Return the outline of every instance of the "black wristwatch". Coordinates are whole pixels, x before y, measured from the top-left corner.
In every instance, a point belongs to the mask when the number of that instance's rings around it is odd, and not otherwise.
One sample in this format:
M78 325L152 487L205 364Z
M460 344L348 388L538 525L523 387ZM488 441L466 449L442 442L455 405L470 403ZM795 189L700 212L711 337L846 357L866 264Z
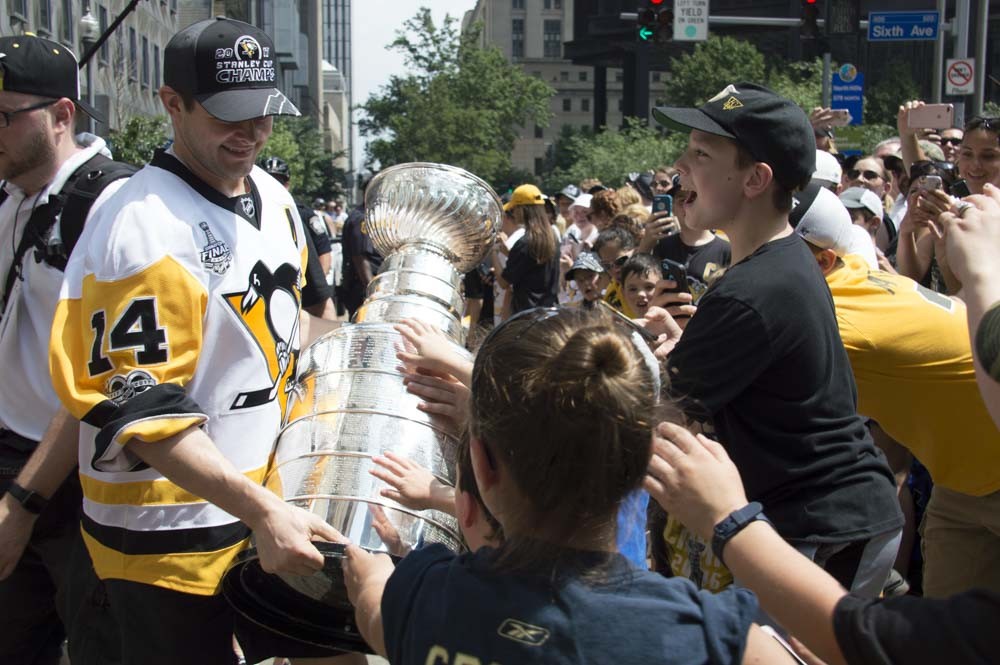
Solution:
M719 560L725 563L722 555L725 545L738 533L751 523L758 520L764 521L770 524L770 520L763 514L763 506L758 502L751 502L746 506L733 512L727 517L714 527L712 542L712 551Z
M44 510L49 501L35 492L24 488L15 482L11 482L6 492L26 510L31 513L38 515Z

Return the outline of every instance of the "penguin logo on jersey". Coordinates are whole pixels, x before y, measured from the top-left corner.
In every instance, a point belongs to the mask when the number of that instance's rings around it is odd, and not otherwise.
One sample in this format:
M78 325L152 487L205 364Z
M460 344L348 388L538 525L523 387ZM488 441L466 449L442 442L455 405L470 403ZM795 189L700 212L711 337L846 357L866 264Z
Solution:
M256 341L267 363L270 385L239 392L231 405L232 410L256 407L278 399L283 413L294 373L299 341L300 269L286 262L272 272L262 261L258 261L250 272L246 290L223 295L225 300L239 317Z

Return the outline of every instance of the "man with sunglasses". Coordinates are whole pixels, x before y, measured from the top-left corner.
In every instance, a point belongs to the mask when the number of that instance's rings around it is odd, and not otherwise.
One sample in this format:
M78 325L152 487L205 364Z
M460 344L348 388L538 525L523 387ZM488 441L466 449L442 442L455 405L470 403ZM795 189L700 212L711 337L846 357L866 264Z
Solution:
M944 159L951 163L955 163L963 139L964 133L961 128L949 128L941 131L941 137L940 146L944 155Z
M77 475L51 474L34 463L33 452L62 436L69 442L69 466L73 466L76 423L63 415L48 372L48 343L65 262L89 209L97 209L125 180L101 180L104 190L94 189L95 199L84 200L78 191L101 168L111 171L104 140L89 134L73 135L79 109L96 118L97 114L79 97L78 63L72 52L55 42L29 34L0 38L0 239L0 365L6 388L0 392L0 620L0 662L43 664L59 662L63 638L68 634L73 662L116 662L117 647L107 633L87 622L100 616L97 626L109 626L109 612L91 601L100 586L86 557L70 570L70 552L83 549L79 528L81 490ZM118 171L122 178L134 169L125 167Z

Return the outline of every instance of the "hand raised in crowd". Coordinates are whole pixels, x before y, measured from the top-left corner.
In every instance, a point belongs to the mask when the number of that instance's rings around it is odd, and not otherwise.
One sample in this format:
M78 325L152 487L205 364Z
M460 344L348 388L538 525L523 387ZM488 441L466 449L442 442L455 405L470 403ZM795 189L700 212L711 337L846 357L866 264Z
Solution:
M29 512L19 505L15 505L13 498L6 494L0 498L0 580L6 579L14 570L21 558L30 539L37 516Z
M701 434L695 435L679 425L663 422L656 427L653 437L653 454L643 486L664 509L707 541L711 540L715 526L735 510L742 508L748 503L738 471L722 446Z
M915 201L912 220L916 224L932 229L934 221L943 213L951 209L954 203L952 197L943 191L939 190L928 191L920 190Z
M380 490L380 495L397 502L408 508L416 510L434 509L450 514L454 514L454 488L441 482L426 468L409 459L388 451L382 456L376 456L371 459L377 466L368 472L392 487Z
M656 286L656 294L651 300L651 307L656 307L664 309L671 315L679 327L683 330L692 316L696 313L697 307L693 304L693 297L691 293L684 291L676 291L678 285L674 280L659 280Z
M897 130L900 137L915 135L922 128L916 127L909 126L908 118L910 110L924 106L925 102L918 100L912 100L906 102L899 107L897 115Z
M990 184L985 184L982 195L973 195L962 200L972 207L952 208L940 214L931 226L933 232L944 239L945 249L950 267L963 284L972 283L986 279L997 279L999 271L996 262L996 253L1000 243L1000 189Z
M260 557L260 563L263 570L269 573L286 573L307 576L321 569L324 564L324 556L313 544L313 540L344 543L349 542L343 535L316 515L275 497L261 517L248 523L254 533L254 542Z
M637 253L643 253L647 254L651 253L659 240L670 235L678 229L679 222L677 217L672 215L665 211L653 212L645 221L643 234L636 250Z
M827 131L832 127L838 118L837 114L832 108L814 107L809 115L809 122L813 129L819 131Z
M673 318L666 309L652 306L647 311L645 317L636 320L637 323L653 334L657 336L657 341L655 342L654 355L659 360L665 359L673 349L682 336L683 330Z
M407 319L393 326L403 337L405 341L413 350L400 349L396 356L413 372L425 370L438 375L451 375L467 386L471 383L472 363L458 351L456 346L436 327L415 319Z

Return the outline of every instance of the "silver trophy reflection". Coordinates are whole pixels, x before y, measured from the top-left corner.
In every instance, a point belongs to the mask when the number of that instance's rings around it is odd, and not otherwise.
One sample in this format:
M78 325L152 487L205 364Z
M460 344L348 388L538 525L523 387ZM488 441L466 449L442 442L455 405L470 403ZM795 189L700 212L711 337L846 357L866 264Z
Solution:
M452 484L455 444L454 436L416 407L420 400L405 390L396 353L403 341L392 325L409 317L440 327L464 354L463 301L460 290L462 277L486 256L499 230L503 207L488 184L463 169L432 163L409 163L388 168L374 177L366 193L365 231L385 260L352 324L324 335L302 352L284 426L276 443L274 463L264 483L287 501L319 515L358 546L395 555L435 541L457 550L463 547L455 519L436 511L413 511L378 494L386 485L371 475L372 457L391 450L424 466L445 483ZM327 560L323 570L308 577L264 574L253 548L244 553L224 578L223 590L231 604L244 617L278 633L310 644L359 651L369 650L355 627L341 572L342 546L318 543Z

